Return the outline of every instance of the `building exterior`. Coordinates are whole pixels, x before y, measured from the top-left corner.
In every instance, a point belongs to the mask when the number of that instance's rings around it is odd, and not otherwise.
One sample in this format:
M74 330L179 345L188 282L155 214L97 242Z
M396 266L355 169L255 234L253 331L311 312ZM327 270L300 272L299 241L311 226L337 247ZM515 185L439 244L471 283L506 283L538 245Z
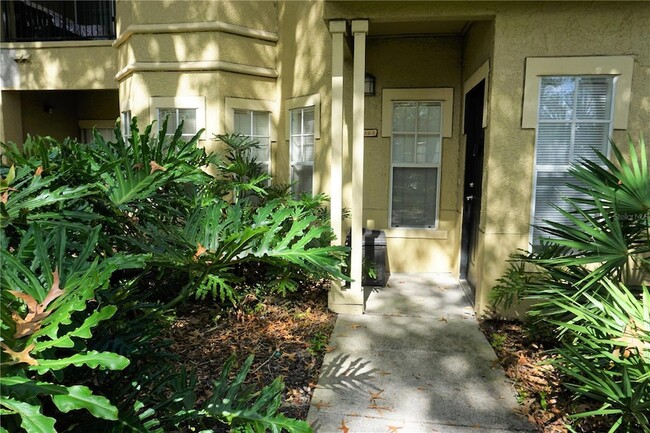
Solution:
M332 225L341 240L352 229L352 283L348 289L334 285L330 293L330 307L339 312L363 312L361 227L384 230L391 272L449 272L468 281L479 313L487 309L487 294L506 267L507 255L536 241L529 223L554 215L547 202L559 198L569 162L593 155L592 147L607 151L608 136L621 143L647 129L650 117L650 3L645 1L228 1L116 0L70 1L6 0L2 4L0 141L22 141L28 133L84 139L93 125L108 135L117 117L150 122L169 115L173 123L185 119L185 132L190 135L204 127L201 144L215 150L214 133L239 132L254 136L262 145L258 155L278 183L295 182L295 192L324 192L331 197Z

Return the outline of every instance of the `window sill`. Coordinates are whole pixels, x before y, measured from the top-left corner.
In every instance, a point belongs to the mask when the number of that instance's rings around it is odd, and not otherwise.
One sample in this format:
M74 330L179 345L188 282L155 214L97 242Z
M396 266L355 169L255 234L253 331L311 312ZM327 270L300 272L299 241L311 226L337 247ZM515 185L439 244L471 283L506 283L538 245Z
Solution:
M410 228L388 228L384 230L386 238L397 238L420 239L448 239L448 230L432 229Z

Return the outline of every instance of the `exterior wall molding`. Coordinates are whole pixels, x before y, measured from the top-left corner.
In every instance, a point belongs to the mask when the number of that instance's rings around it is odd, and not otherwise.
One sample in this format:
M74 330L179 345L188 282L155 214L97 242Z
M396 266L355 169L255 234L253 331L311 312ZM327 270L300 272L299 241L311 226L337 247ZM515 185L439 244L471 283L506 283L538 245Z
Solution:
M118 72L115 76L115 80L121 81L135 72L151 72L168 71L172 72L205 71L222 71L268 78L278 78L278 72L274 69L215 60L212 61L178 62L134 62L129 64Z
M265 41L276 43L279 38L277 33L231 24L219 21L213 22L177 23L141 24L133 24L128 26L118 37L113 43L113 48L118 48L135 34L170 33L214 32L222 32Z
M613 125L614 129L627 129L631 93L632 77L634 66L634 56L586 56L582 57L526 57L526 64L522 124L523 129L537 129L540 82L540 77L545 76L580 75L614 75L614 102Z

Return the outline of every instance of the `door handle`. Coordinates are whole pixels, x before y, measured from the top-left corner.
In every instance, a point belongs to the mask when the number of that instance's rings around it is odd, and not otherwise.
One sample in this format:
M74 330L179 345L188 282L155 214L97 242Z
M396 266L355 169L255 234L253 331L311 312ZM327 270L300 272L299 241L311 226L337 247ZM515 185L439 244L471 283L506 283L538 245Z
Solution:
M466 201L470 201L474 200L474 195L468 195L470 196L466 196L465 199Z

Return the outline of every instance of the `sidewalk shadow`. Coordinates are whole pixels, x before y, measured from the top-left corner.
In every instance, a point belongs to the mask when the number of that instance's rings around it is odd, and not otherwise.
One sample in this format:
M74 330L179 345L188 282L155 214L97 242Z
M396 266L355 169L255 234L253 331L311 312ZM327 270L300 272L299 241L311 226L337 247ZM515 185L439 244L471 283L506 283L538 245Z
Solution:
M340 354L335 356L332 360L323 365L319 381L319 387L326 389L348 389L366 392L368 388L378 390L380 389L372 382L379 373L376 368L369 369L368 367L371 362L362 358L353 358L347 354Z

